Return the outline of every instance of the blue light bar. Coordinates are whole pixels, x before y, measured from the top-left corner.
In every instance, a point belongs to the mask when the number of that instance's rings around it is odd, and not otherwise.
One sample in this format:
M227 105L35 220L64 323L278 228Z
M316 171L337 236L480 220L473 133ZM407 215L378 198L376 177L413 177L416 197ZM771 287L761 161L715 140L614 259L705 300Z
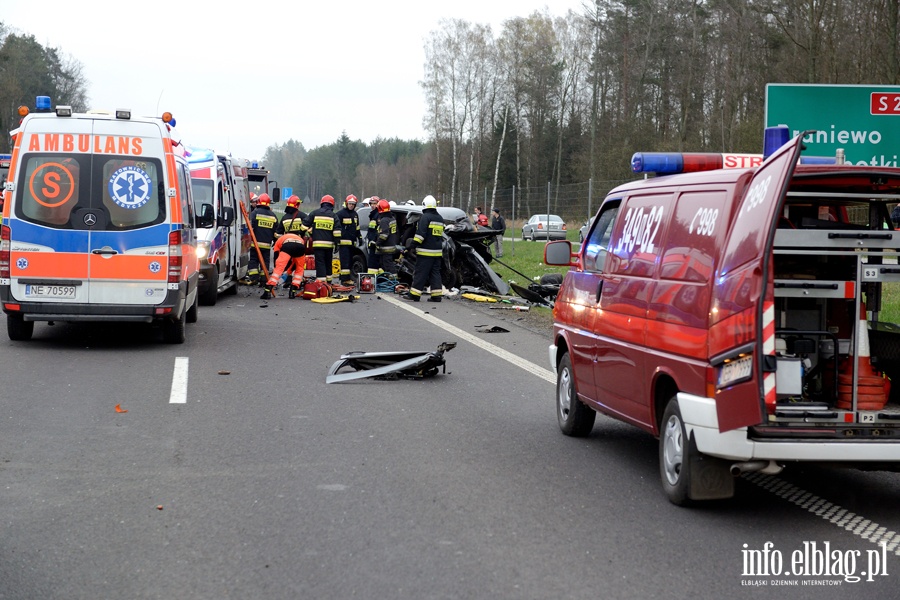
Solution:
M764 131L764 146L763 155L766 159L790 140L790 132L787 125L780 125L772 127L767 127Z
M816 156L801 156L798 164L811 165L832 165L836 164L836 157Z
M645 172L654 172L658 174L667 174L680 173L683 171L684 163L682 153L654 153L638 152L633 155L631 162L633 172L638 173Z
M51 109L51 100L49 96L37 96L35 102L35 107L37 112L50 111Z
M215 154L212 150L199 148L190 148L190 154L188 157L188 163L193 163L208 162L215 159Z

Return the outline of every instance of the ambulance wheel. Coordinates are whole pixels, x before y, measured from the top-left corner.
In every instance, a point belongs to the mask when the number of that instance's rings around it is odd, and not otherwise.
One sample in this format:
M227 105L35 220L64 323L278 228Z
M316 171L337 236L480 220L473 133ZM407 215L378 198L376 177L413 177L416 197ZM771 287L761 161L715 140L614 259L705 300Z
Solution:
M185 318L187 323L196 323L198 320L198 316L199 308L198 310L199 300L199 291L195 295L195 299L193 304L190 309L186 312Z
M685 429L677 399L673 398L668 402L663 416L659 444L659 458L661 479L663 488L668 498L673 504L681 506L690 504L691 466L692 460L698 453L688 438Z
M174 320L170 319L163 320L162 325L163 338L164 342L172 344L179 344L184 343L186 338L185 333L185 313L183 312L178 319Z
M218 279L218 267L215 267L211 273L209 286L204 290L200 302L206 306L212 306L216 304L218 295L217 285ZM199 288L198 290L198 295L200 295Z
M571 360L568 353L564 353L557 369L557 414L559 427L563 434L574 437L585 437L592 431L596 416L596 412L584 404L578 399L575 389Z
M32 338L34 327L34 321L25 321L21 315L7 314L8 336L10 340L17 341L26 341Z

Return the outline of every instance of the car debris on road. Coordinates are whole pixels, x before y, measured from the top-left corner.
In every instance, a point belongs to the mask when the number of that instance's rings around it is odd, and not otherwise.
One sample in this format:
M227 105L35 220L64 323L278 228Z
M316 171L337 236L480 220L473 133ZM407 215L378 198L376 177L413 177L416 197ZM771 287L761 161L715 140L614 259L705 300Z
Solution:
M442 342L435 352L406 352L402 351L388 352L351 352L343 355L332 365L326 378L326 384L342 382L365 378L371 378L384 380L409 379L422 379L436 375L441 367L446 374L444 353L456 347L456 342ZM344 367L355 369L353 372L339 373Z

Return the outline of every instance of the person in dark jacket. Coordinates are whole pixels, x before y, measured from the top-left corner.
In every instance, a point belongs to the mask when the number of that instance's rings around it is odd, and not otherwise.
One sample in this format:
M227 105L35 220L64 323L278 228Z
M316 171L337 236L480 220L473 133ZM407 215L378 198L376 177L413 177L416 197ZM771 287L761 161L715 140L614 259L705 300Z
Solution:
M312 211L308 214L303 224L303 232L311 237L313 255L315 259L316 273L316 279L331 285L333 276L332 271L332 261L335 245L340 242L341 231L340 224L334 212L334 198L329 195L324 195L321 200L319 208Z
M267 270L270 264L271 247L274 241L275 228L278 221L277 215L270 208L270 197L266 192L258 196L258 205L249 215L249 221L260 253L251 250L247 276L251 285L261 285L265 283L261 278L261 265L259 255L262 255L262 262Z
M443 242L444 222L437 210L437 204L434 196L428 195L423 200L423 211L418 223L416 233L412 240L412 246L411 251L415 249L416 259L412 283L408 292L400 297L409 300L418 302L426 286L430 287L430 302L440 302L442 298L442 288L441 269L443 261Z
M299 209L301 202L298 196L292 195L287 201L283 217L276 227L275 236L276 239L287 233L301 234L303 221L308 215Z
M369 256L368 269L370 274L380 274L386 272L392 274L396 273L397 267L393 257L397 250L398 235L396 219L393 214L388 200L380 199L377 205L376 237L369 244ZM370 221L370 232L373 225Z
M360 238L360 231L359 216L356 211L357 199L353 194L346 196L344 206L337 214L341 233L339 245L339 255L341 267L340 274L341 283L346 286L355 285L351 275L352 249Z
M506 228L506 224L505 220L501 215L499 209L493 207L492 214L491 228L500 232L500 234L494 237L495 256L499 257L503 257L503 248L502 243Z

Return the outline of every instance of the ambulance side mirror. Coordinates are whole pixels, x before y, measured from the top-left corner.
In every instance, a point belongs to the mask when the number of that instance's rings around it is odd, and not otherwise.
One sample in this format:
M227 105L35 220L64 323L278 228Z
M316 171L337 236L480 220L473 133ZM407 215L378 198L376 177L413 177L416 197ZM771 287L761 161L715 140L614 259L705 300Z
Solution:
M196 226L199 228L209 228L213 227L214 221L214 209L212 204L205 203L201 205L199 213L196 218Z
M223 207L222 211L218 219L218 226L222 227L226 227L231 225L235 218L235 209L232 207Z

